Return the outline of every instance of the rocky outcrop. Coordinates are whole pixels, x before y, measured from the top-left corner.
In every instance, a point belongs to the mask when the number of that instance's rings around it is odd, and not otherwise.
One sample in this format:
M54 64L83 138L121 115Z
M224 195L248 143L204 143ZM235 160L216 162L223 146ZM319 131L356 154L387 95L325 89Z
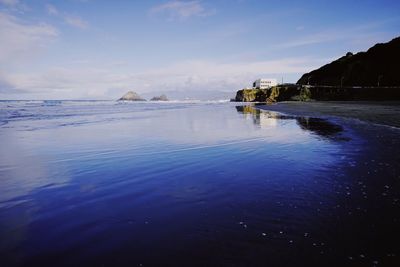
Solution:
M296 85L278 85L280 86L275 86L267 90L270 90L269 98L268 96L267 102L275 102L291 100L300 100L298 98L300 94L300 87Z
M142 98L136 93L132 91L130 91L128 92L119 99L118 101L146 101L146 100Z
M169 101L169 100L166 95L163 94L163 95L153 97L150 101Z
M398 65L400 61L400 36L387 43L381 44L377 44L365 52L361 52L356 54L348 53L344 56L318 69L305 74L298 80L297 84L302 85L327 86L345 87L346 86L375 86L379 87L400 86L400 69Z
M296 85L278 85L280 86L275 86L268 89L244 89L237 91L235 101L242 102L273 102L289 100L296 100L295 98L299 96L300 92L300 87Z
M239 90L236 95L235 101L242 102L269 102L292 101L315 101L313 100L322 101L396 101L400 100L400 87L344 87L322 86L277 86L261 91L260 89L244 90Z
M400 87L344 87L322 86L293 85L291 86L278 86L263 90L257 89L249 89L239 90L236 95L235 101L242 102L269 102L292 101L359 101L396 101L400 100Z
M268 89L244 89L237 91L235 99L235 101L240 102L265 102L269 95Z

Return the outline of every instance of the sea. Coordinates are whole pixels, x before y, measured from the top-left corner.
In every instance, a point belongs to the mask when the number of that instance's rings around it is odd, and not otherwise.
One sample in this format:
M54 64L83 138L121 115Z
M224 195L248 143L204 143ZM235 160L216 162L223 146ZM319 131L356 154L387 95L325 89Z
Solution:
M89 101L0 101L0 266L400 266L400 129L348 119L318 115L305 117L260 110L258 105L223 101L142 102Z

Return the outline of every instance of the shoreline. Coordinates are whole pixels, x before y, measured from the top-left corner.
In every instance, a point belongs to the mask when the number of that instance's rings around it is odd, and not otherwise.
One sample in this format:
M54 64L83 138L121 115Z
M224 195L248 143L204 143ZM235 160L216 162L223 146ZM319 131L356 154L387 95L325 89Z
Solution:
M264 110L279 112L293 115L308 116L331 116L349 118L375 124L388 126L398 128L400 128L400 101L381 102L365 101L351 101L347 102L341 101L323 101L309 102L287 101L271 104L258 105L255 107Z

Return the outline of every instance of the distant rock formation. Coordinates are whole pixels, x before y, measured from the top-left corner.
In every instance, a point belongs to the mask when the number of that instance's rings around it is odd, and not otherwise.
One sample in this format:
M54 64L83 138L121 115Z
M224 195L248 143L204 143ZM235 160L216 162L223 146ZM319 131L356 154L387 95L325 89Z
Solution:
M128 92L119 99L118 101L146 101L146 100L142 98L136 93L132 91L130 91Z
M377 44L372 47L366 52L360 52L356 54L348 53L344 56L318 69L305 74L300 78L297 84L302 85L327 86L375 86L379 87L394 86L400 86L400 70L399 66L400 58L400 36L387 43Z
M166 95L162 94L163 95L153 97L150 101L169 101L169 100Z

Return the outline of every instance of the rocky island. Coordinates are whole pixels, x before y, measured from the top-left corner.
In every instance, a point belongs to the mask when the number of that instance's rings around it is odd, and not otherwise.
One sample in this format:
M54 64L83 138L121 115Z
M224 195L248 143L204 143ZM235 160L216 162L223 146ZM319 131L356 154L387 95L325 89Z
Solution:
M119 99L117 100L120 101L146 101L146 100L140 97L136 92L130 91L128 92Z
M150 101L169 101L169 100L166 95L162 94L163 95L153 97Z

